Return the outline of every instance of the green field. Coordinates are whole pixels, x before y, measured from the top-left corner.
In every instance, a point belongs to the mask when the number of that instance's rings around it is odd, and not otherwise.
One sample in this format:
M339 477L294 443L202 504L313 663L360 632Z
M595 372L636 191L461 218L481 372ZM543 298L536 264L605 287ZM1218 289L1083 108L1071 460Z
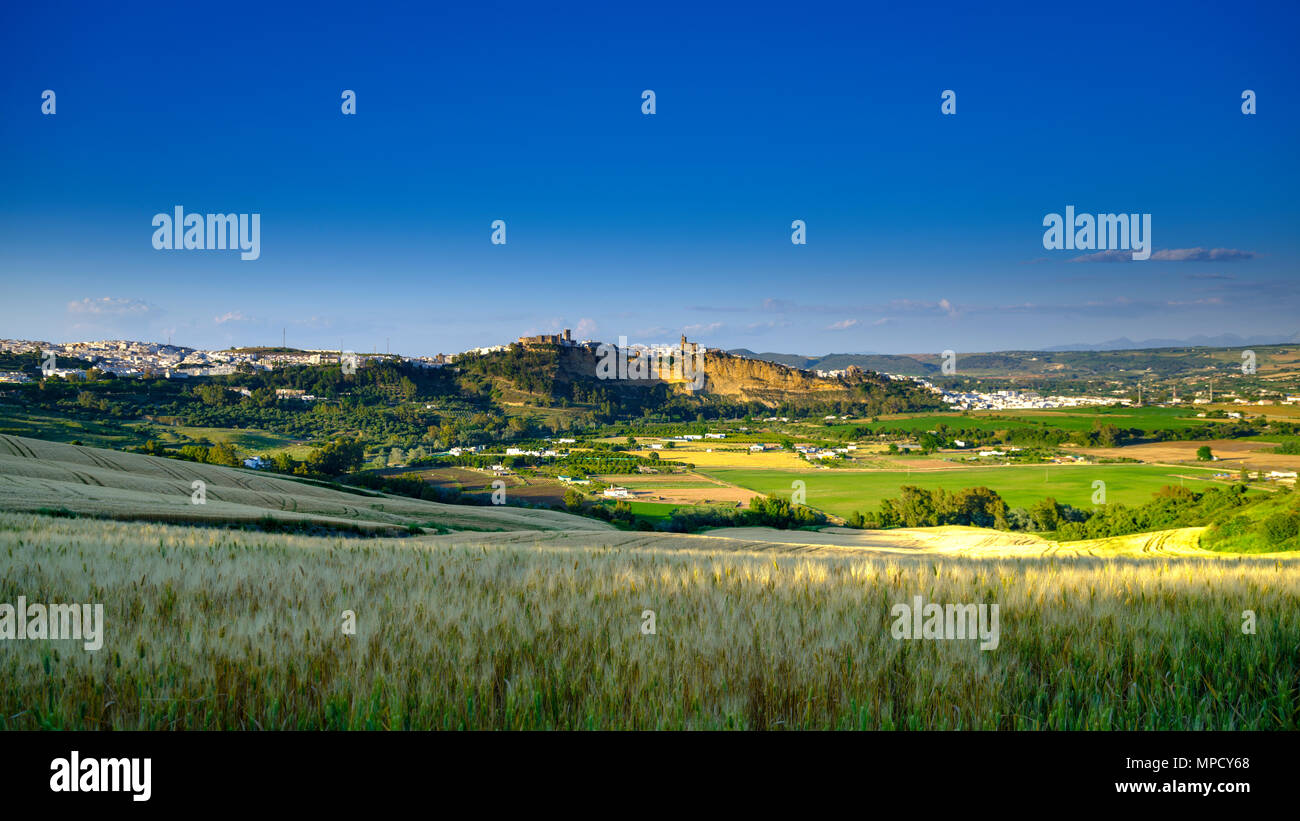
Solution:
M141 445L151 436L166 446L188 444L204 439L214 443L229 443L242 456L272 455L285 450L296 459L304 459L312 449L309 445L295 443L293 437L256 429L153 424L142 421L125 421L109 418L77 418L32 411L12 406L0 406L0 433L66 443L77 442L87 446L120 449Z
M669 519L676 509L688 509L692 506L669 503L652 502L630 501L629 505L633 514L652 519Z
M292 437L257 429L248 429L175 425L156 428L159 440L164 444L186 443L206 439L213 443L226 443L231 445L243 456L271 455L285 450L296 459L304 458L311 450L310 446L296 443Z
M1204 468L1127 465L1086 465L1014 466L925 471L762 471L718 468L706 471L710 476L763 493L789 497L795 480L805 481L807 505L835 515L846 516L856 511L865 513L877 511L882 499L898 497L900 486L911 484L929 489L941 488L950 491L986 485L999 493L1010 507L1026 507L1046 497L1081 508L1091 508L1094 480L1104 480L1107 503L1143 504L1163 486L1180 484L1179 476L1203 476L1205 481L1184 479L1182 483L1192 488L1206 484L1215 471Z
M865 423L873 432L890 431L912 434L935 430L941 423L951 430L964 429L977 429L983 432L1043 427L1072 431L1090 431L1096 421L1122 428L1135 428L1147 431L1171 429L1177 430L1209 424L1215 421L1196 417L1193 409L1150 407L1140 408L1100 407L1051 410L976 412L967 415L958 413L926 414L879 420L875 422L830 425L826 431L848 431Z
M30 437L65 443L77 441L89 446L119 449L144 443L144 437L137 429L138 423L125 423L111 418L99 419L79 419L32 410L11 405L0 405L0 434Z

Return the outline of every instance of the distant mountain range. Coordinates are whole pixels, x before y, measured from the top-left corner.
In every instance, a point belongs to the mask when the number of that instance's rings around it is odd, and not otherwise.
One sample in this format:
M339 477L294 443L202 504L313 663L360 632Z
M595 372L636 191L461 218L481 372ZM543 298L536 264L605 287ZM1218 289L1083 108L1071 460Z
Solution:
M880 372L920 375L938 370L932 361L936 359L936 353L913 354L845 353L833 353L822 356L813 356L773 352L757 352L741 348L726 351L732 355L767 361L810 370L840 370L852 365ZM1259 335L1244 337L1233 334L1223 334L1215 336L1198 335L1183 339L1167 339L1155 338L1138 341L1122 338L1094 344L1081 343L1005 352L1004 353L1130 351L1170 348L1236 348L1256 345L1300 344L1300 332L1289 335ZM999 352L992 352L984 356L996 356Z
M1233 348L1254 345L1268 345L1300 343L1300 333L1294 333L1288 336L1278 335L1259 335L1244 337L1233 334L1223 334L1216 336L1199 335L1180 340L1155 338L1138 341L1122 338L1095 344L1087 344L1083 343L1042 348L1045 352L1068 351L1101 351L1134 350L1159 348L1206 347Z

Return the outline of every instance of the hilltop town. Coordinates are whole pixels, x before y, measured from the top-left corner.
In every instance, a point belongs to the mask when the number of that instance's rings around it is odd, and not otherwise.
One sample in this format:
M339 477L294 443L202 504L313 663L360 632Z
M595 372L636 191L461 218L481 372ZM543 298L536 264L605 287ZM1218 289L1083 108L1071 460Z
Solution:
M855 365L839 369L803 368L735 355L718 348L702 346L682 336L677 343L630 343L622 336L614 344L591 339L575 340L569 328L558 333L521 336L511 343L467 348L459 353L418 356L333 349L299 349L287 347L257 347L205 349L158 342L123 340L99 340L56 343L38 340L0 339L0 356L11 363L24 356L37 367L0 367L0 383L22 383L43 377L82 379L90 368L121 378L182 379L266 372L292 367L336 365L346 361L361 369L380 361L397 362L420 368L437 369L452 365L462 356L489 356L511 350L559 350L581 358L569 362L571 368L591 377L589 363L599 350L612 348L632 357L705 355L710 372L709 392L735 395L742 399L763 398L767 388L779 383L783 391L816 391L859 382L867 372ZM985 411L1075 408L1101 406L1211 404L1216 401L1214 385L1180 398L1176 383L1168 394L1134 394L1126 387L1087 391L1078 389L1045 392L1031 388L981 388L947 384L933 377L881 372L882 378L905 384L932 395L953 411ZM1235 389L1219 388L1217 402L1241 405L1300 404L1300 393L1266 389L1241 394Z

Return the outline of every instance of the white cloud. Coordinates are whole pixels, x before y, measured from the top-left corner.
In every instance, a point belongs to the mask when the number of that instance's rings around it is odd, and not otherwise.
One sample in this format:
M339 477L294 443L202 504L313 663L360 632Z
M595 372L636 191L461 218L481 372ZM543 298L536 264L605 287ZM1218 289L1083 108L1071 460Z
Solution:
M1150 260L1157 261L1190 262L1208 262L1246 260L1253 259L1258 255L1254 252L1236 249L1195 247L1197 248L1166 249L1158 250L1151 254ZM1107 250L1072 258L1068 262L1081 263L1120 263L1133 261L1131 250Z
M157 307L138 299L102 297L98 299L84 298L79 301L72 301L67 304L67 310L71 313L113 316L132 315L141 315L160 312Z
M859 319L846 319L827 326L827 330L846 330L854 327L860 324Z

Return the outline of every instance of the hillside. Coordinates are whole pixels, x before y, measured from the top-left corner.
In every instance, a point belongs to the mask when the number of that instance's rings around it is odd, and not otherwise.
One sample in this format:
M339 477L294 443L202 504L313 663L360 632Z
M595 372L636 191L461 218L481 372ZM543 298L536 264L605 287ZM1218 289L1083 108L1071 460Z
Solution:
M442 530L509 531L581 530L604 531L613 529L606 523L559 512L508 507L454 505L367 492L350 492L258 472L0 434L0 510L31 512L45 510L119 519L206 523L262 523L269 518L281 526L357 530L378 533L398 533L414 527ZM193 504L194 481L205 482L206 503Z
M515 347L481 357L465 357L457 361L458 368L504 380L514 388L581 402L612 396L634 404L653 396L656 389L663 395L700 402L717 401L773 408L855 402L863 412L875 413L925 409L939 405L932 395L867 370L851 377L823 378L802 368L712 349L703 354L703 384L693 384L679 375L657 374L660 378L638 379L602 379L599 370L601 360L595 349L581 346L536 345L525 348Z

